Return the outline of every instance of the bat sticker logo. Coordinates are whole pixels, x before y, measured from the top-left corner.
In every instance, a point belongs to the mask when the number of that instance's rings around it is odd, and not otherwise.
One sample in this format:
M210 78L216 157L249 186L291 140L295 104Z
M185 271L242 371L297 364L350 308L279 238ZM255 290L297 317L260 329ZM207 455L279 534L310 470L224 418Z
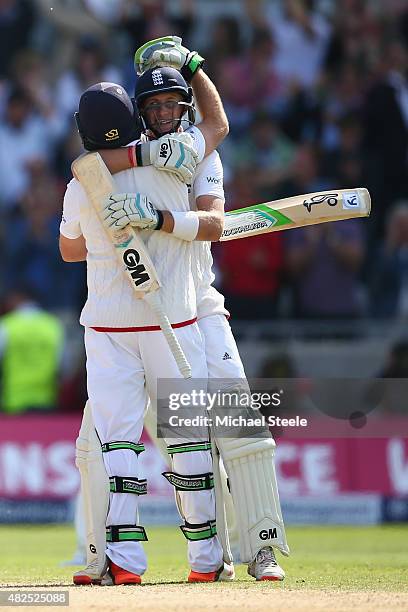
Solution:
M258 210L253 212L244 213L240 215L231 215L228 219L228 223L222 234L223 238L234 236L241 234L245 234L250 235L252 231L259 233L259 230L265 230L272 227L277 223L277 219L272 214L268 214Z
M346 192L348 193L343 193L343 209L353 209L360 208L360 203L359 199L358 194L357 192Z
M326 202L329 206L333 207L337 205L339 200L339 193L328 193L326 194L322 194L316 195L310 198L303 201L303 204L310 214L314 205L319 204Z
M136 249L131 248L126 250L123 254L123 261L125 265L129 271L131 276L134 281L135 286L138 287L151 279L143 263L140 263L140 255Z

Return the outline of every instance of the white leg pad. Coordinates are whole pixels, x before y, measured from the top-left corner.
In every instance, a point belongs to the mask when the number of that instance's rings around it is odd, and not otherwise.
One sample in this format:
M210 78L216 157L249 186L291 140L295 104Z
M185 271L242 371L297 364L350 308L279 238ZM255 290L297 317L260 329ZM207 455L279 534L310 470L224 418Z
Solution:
M211 440L212 450L212 461L214 485L215 501L216 516L217 534L223 550L223 558L224 562L230 565L233 561L230 544L227 524L226 509L226 500L228 495L229 495L227 487L225 470L221 461L218 449L213 439Z
M103 461L101 446L94 427L89 402L85 406L81 428L76 443L76 464L80 472L81 480L81 491L85 508L87 555L87 567L79 573L83 573L96 580L100 579L106 571L107 561L105 552L106 546L106 522L109 500L109 480Z
M149 403L146 410L144 414L144 427L148 433L152 441L156 447L159 451L162 457L168 466L170 466L170 459L167 450L167 446L166 441L162 438L157 438L157 416L155 411Z
M259 550L266 546L277 547L285 556L289 553L279 499L274 462L274 453L275 443L271 436L259 439L251 439L219 438L217 442L228 476L237 519L240 541L240 550L241 562L246 563L252 562Z

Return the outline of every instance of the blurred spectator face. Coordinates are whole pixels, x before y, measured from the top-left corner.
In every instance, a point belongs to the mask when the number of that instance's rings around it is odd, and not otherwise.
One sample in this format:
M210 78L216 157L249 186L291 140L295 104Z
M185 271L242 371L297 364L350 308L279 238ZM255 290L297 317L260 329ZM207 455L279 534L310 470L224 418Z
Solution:
M277 134L277 127L275 123L268 115L264 114L265 115L259 115L255 120L251 128L253 140L257 148L264 150L272 147Z
M6 112L6 118L9 124L13 127L17 129L21 128L24 124L30 114L31 110L31 106L29 101L27 97L22 93L16 93L12 94L8 102Z
M240 29L238 21L233 17L224 16L216 20L212 32L212 48L217 50L217 57L220 51L227 56L235 53L239 51L240 39Z
M295 181L301 184L304 183L309 183L316 179L318 174L318 162L315 150L309 145L302 145L297 151L294 164L294 173Z
M338 175L339 182L343 188L350 188L355 187L361 183L362 170L361 165L361 160L360 156L356 155L345 155L341 161L339 165Z
M265 67L265 69L269 69L269 63L274 53L275 47L274 41L270 30L264 29L266 30L261 30L255 31L250 49L251 61L256 63L259 62L261 66Z

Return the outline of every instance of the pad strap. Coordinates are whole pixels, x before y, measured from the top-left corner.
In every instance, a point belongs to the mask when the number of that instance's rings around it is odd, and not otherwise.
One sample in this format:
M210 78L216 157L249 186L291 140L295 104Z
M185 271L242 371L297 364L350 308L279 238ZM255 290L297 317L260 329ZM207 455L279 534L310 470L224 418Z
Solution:
M163 472L162 475L179 491L195 491L208 490L214 488L214 481L212 472L195 475L182 475L172 472Z
M139 480L138 478L130 477L113 476L109 478L110 486L110 492L117 493L130 493L138 495L143 495L147 494L147 479Z
M180 453L188 452L207 451L211 451L211 444L208 440L203 442L193 443L187 443L170 445L166 448L169 455Z
M116 450L130 450L134 451L137 455L145 450L144 444L137 444L132 442L124 441L117 441L113 442L109 442L102 445L102 452L110 452Z
M106 541L109 542L137 541L148 541L147 535L143 526L135 525L112 525L106 527Z
M187 540L192 541L196 541L208 539L214 537L217 533L215 520L213 521L209 521L205 523L199 524L192 524L185 521L185 524L180 526L180 528Z

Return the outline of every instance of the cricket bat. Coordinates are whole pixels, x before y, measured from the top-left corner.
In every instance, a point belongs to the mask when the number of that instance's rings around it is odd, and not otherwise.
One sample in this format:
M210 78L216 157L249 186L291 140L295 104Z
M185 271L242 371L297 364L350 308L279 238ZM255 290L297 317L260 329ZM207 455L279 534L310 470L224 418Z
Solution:
M371 199L367 188L355 188L344 190L337 190L318 192L286 198L226 212L224 220L224 229L219 241L225 241L257 235L270 232L352 218L369 216L371 209Z
M121 230L105 228L113 244L119 263L124 269L138 298L144 299L153 310L177 364L180 372L184 378L191 378L191 369L162 305L160 298L160 290L161 284L148 252L136 229L129 225ZM73 174L81 184L101 220L102 220L103 205L109 195L119 191L108 169L97 151L83 155L73 162L72 167Z

